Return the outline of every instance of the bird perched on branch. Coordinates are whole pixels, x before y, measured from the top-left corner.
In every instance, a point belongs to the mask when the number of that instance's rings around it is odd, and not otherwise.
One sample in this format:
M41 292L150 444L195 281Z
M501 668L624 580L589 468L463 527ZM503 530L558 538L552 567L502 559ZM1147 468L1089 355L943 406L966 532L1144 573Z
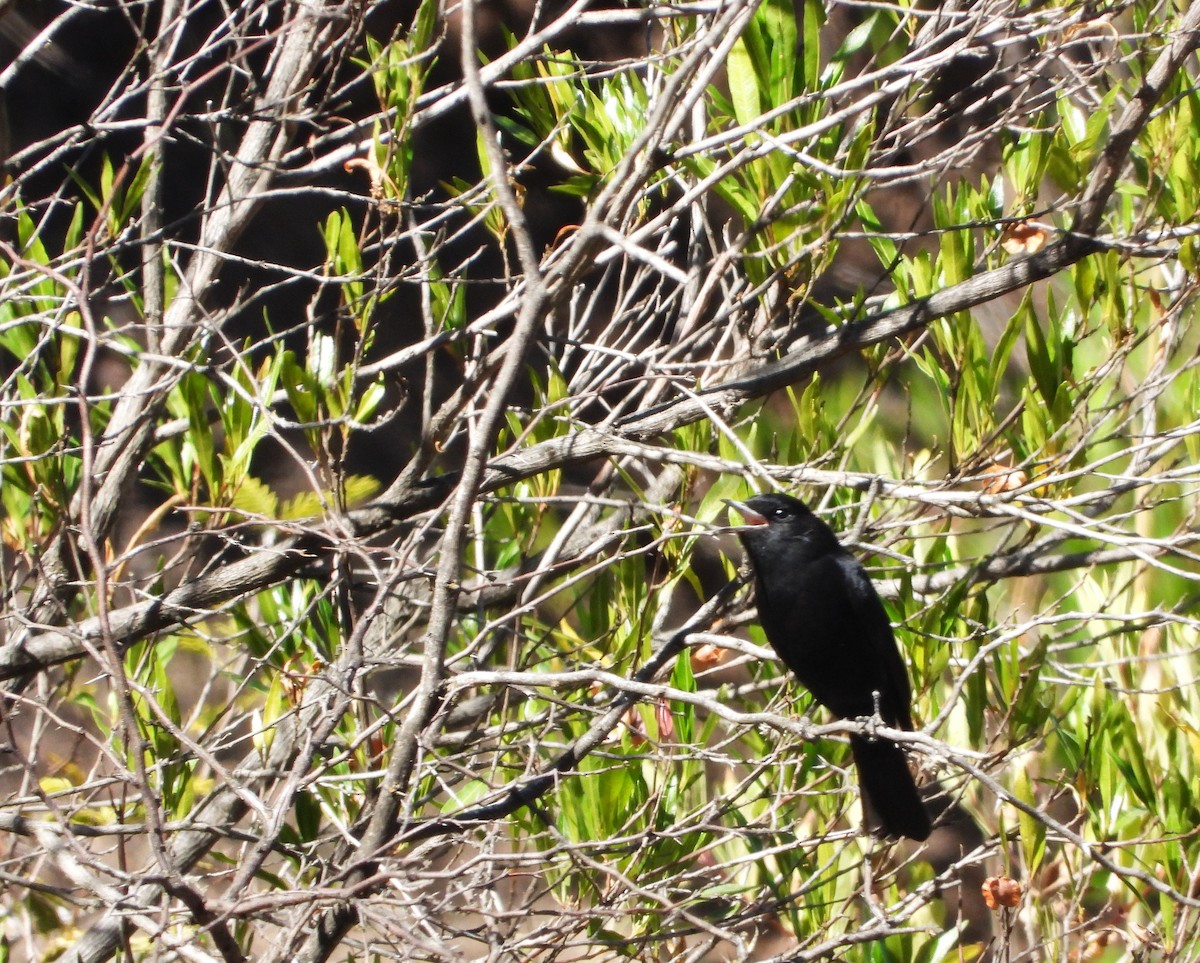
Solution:
M908 675L883 605L863 567L842 547L833 531L797 498L773 493L754 496L744 503L728 501L745 519L737 532L749 558L754 575L759 620L773 649L818 702L842 719L878 716L887 727L912 730L911 693ZM877 834L923 840L930 835L931 824L901 746L885 738L854 734L849 738L858 773L867 827Z

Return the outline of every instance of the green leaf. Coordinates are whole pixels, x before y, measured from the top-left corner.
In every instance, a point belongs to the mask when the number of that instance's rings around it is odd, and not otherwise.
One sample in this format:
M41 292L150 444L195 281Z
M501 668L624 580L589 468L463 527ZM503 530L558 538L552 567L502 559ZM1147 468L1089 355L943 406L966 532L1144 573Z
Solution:
M691 703L673 702L671 709L674 719L676 731L676 741L682 744L691 744L694 739L694 707ZM684 692L696 692L696 687L691 665L691 660L686 652L676 659L672 675L672 687Z
M434 32L439 21L440 3L436 0L422 0L413 19L413 24L408 35L409 44L416 50L427 50L434 38Z
M1021 849L1024 861L1026 878L1033 878L1040 867L1045 850L1045 825L1038 819L1021 810L1018 815ZM1036 809L1039 805L1028 770L1022 767L1016 774L1015 795L1023 802Z
M357 407L354 412L354 421L360 425L368 423L380 404L386 396L386 384L384 376L380 375L363 389L359 395Z
M270 519L278 517L279 504L278 497L267 485L257 478L247 475L242 480L232 499L232 507L245 513Z
M759 80L744 36L735 42L727 58L727 73L729 86L735 117L740 125L750 125L762 114L762 110Z
M1038 391L1047 406L1053 406L1060 384L1061 369L1057 363L1052 346L1035 311L1031 308L1025 314L1026 357Z
M323 822L320 802L315 792L301 789L294 797L294 813L298 842L305 843L315 842L320 836Z
M763 0L755 15L755 25L762 35L766 70L759 71L768 81L768 90L772 97L771 107L777 107L793 99L801 92L797 85L796 56L798 37L794 0Z
M1028 292L1021 305L1007 322L992 350L988 376L992 395L996 392L1004 374L1008 369L1008 364L1011 353L1027 322L1027 312L1032 314L1032 303Z
M803 28L802 53L804 89L808 91L814 91L820 88L821 76L821 52L820 41L821 29L826 21L826 13L823 0L804 0L803 11Z
M849 31L833 58L840 61L849 59L863 49L869 41L879 19L878 12L872 12L865 17L863 21Z

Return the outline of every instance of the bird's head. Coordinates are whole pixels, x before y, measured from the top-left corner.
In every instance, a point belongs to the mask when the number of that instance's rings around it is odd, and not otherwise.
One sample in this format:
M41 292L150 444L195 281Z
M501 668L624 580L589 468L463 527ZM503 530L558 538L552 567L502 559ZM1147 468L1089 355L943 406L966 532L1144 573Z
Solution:
M735 527L736 534L751 553L770 545L795 544L800 543L815 547L834 549L838 544L831 530L799 499L779 493L767 493L754 496L743 502L726 499L726 503L741 515L743 522Z
M739 529L751 529L767 526L793 527L798 523L806 526L809 519L814 519L813 514L803 502L794 497L778 493L758 494L742 502L725 498L726 504L737 511L743 518L743 524Z

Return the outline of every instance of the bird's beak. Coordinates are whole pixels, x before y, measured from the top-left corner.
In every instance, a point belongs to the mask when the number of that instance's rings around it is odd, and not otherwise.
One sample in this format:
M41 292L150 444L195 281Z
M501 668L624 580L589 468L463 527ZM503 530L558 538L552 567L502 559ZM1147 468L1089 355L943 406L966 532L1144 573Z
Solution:
M743 518L743 525L734 527L752 527L761 526L767 524L767 519L742 502L730 499L722 499L731 508L736 510Z

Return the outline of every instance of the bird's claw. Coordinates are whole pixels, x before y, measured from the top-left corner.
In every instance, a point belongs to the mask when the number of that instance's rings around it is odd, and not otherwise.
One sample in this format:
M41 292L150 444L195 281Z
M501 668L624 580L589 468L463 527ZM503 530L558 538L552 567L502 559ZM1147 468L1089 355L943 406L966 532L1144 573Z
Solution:
M882 716L881 705L881 692L873 689L872 693L873 707L873 714L861 718L864 728L864 735L872 741L876 741L878 737L877 728L887 724Z

